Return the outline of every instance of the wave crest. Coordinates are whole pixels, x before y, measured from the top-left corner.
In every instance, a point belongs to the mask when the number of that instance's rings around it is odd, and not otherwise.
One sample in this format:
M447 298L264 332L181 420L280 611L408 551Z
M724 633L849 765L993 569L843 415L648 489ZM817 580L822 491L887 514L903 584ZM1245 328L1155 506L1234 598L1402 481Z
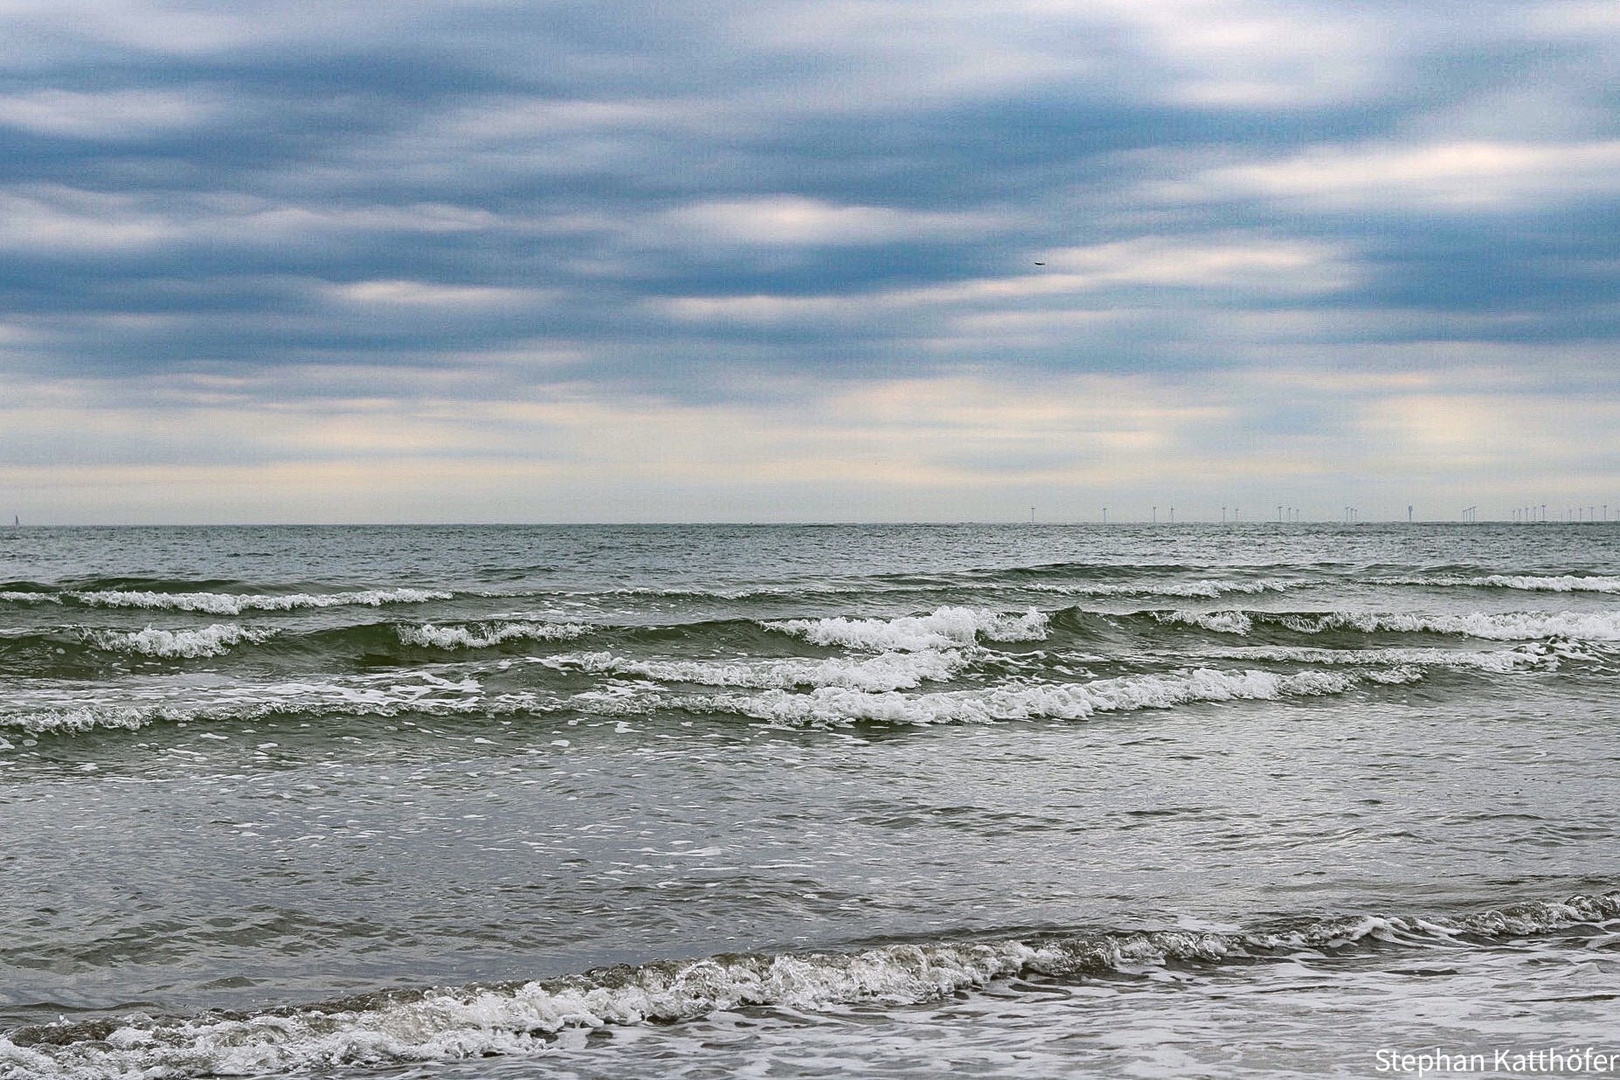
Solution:
M396 631L403 644L448 650L489 648L513 640L556 641L577 639L592 629L579 623L507 622L490 624L399 626Z
M914 725L950 723L985 723L1039 719L1080 720L1098 713L1170 708L1181 704L1235 700L1272 700L1289 696L1321 696L1345 692L1373 673L1358 675L1313 671L1285 674L1256 670L1233 672L1199 668L1172 674L1127 676L1077 684L1023 685L911 695L894 692L873 692L837 687L819 687L805 694L778 690L751 697L721 695L701 704L712 711L730 712L789 726L824 726L866 722ZM1417 674L1400 671L1378 681L1411 681Z
M202 658L223 655L233 646L245 643L260 643L277 635L274 629L245 627L235 624L214 624L204 628L172 630L149 627L139 631L86 630L86 640L98 649L167 658Z
M1599 575L1540 575L1490 574L1469 577L1459 576L1419 577L1389 579L1385 584L1433 587L1466 587L1506 589L1523 591L1620 593L1620 577Z
M1426 614L1389 614L1334 612L1317 615L1288 616L1279 621L1290 629L1311 634L1347 629L1363 632L1434 633L1502 641L1559 638L1595 641L1620 641L1620 614L1605 612L1500 613Z
M980 639L1003 642L1042 640L1047 636L1049 617L1034 608L1022 614L1008 614L980 608L945 606L923 616L903 616L891 619L839 617L789 620L762 624L768 628L792 634L815 644L878 651L912 651L960 648L974 645Z
M1214 599L1227 594L1260 594L1270 592L1281 592L1303 587L1307 583L1276 579L1250 581L1203 579L1189 582L1146 582L1138 584L1074 583L1033 583L1024 587L1035 591L1077 596L1112 597L1150 597L1157 596Z
M1195 626L1214 632L1246 636L1258 625L1279 626L1296 633L1312 635L1347 630L1363 633L1428 633L1502 641L1532 641L1558 638L1591 641L1620 641L1620 612L1474 612L1449 614L1360 612L1356 611L1280 612L1230 610L1209 612L1173 610L1148 613L1160 623Z
M1535 902L1459 916L1368 915L1310 921L1293 927L1247 931L1070 932L1011 939L891 944L857 951L730 955L605 968L567 977L490 987L394 992L244 1016L209 1014L187 1018L155 1018L144 1014L27 1027L0 1038L0 1075L91 1078L138 1076L184 1077L283 1073L339 1064L375 1065L542 1052L563 1029L698 1020L719 1011L751 1006L817 1011L870 1002L918 1005L1013 977L1073 978L1097 973L1141 974L1171 963L1218 964L1230 960L1325 959L1368 942L1433 950L1584 928L1611 933L1620 917L1620 892L1555 902Z
M234 615L249 611L285 611L297 609L358 605L375 607L398 603L421 603L452 598L452 594L444 591L409 588L391 588L328 594L244 594L197 592L168 592L109 590L70 593L65 594L82 604L94 607L159 609Z
M886 652L874 657L859 659L832 658L821 660L768 659L751 661L633 660L608 653L591 653L551 658L547 663L558 668L571 667L594 674L636 675L666 683L685 683L705 686L790 689L796 687L838 687L867 691L883 691L915 688L926 681L948 681L968 665L963 655L957 650L926 650L915 652Z

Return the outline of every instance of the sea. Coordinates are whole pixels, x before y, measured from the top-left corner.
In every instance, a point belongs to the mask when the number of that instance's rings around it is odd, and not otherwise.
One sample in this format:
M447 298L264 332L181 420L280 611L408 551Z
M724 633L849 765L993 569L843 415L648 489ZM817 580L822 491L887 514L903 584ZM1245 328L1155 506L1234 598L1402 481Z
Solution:
M1620 524L1321 524L34 528L0 529L0 1078L100 1078L1227 1077L1620 1074Z

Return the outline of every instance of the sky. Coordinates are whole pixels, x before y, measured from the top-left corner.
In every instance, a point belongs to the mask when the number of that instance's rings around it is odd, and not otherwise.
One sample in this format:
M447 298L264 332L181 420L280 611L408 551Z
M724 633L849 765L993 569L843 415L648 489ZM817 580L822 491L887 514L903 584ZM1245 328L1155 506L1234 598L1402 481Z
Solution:
M1039 0L388 0L0 0L0 514L30 523L1075 520L1271 518L1288 506L1302 519L1405 519L1507 518L1524 505L1620 515L1620 6L1611 1Z

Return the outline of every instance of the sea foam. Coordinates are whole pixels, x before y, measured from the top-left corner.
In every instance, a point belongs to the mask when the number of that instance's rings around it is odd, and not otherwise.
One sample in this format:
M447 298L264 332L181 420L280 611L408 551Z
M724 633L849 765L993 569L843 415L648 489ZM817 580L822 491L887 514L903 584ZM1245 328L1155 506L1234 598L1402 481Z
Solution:
M246 643L260 643L275 636L275 629L245 627L235 624L214 624L204 628L173 630L148 627L140 631L85 630L85 639L96 648L166 658L201 658L223 655L234 646Z
M1475 612L1447 614L1338 611L1290 613L1234 610L1209 612L1175 610L1150 613L1160 623L1190 625L1225 634L1248 635L1256 625L1278 626L1297 633L1316 634L1347 630L1363 633L1427 633L1505 641L1528 641L1556 638L1591 641L1620 641L1620 612L1519 612L1497 613Z
M927 1003L1017 977L1073 980L1091 975L1138 976L1171 964L1281 961L1330 964L1336 956L1374 942L1381 948L1411 948L1433 957L1439 949L1474 949L1473 942L1551 934L1579 927L1611 932L1620 916L1620 893L1538 902L1458 916L1365 915L1315 920L1284 930L1075 931L1020 938L907 942L849 951L729 955L610 968L519 984L429 991L397 991L252 1014L158 1018L143 1014L21 1028L0 1039L0 1078L107 1080L116 1077L169 1078L290 1073L348 1065L370 1066L545 1053L564 1029L699 1021L718 1012L753 1006L819 1012L873 1001L897 1007Z
M576 639L588 633L591 628L580 624L533 622L505 622L489 624L401 626L397 628L398 638L405 644L449 650L489 648L511 640L556 641Z
M453 598L449 592L411 588L391 588L328 594L239 594L204 592L166 592L111 590L66 593L69 597L92 607L158 609L232 615L251 610L275 611L355 605L372 607L400 603L419 603Z
M1289 696L1320 696L1345 692L1361 681L1363 675L1310 671L1286 674L1257 670L1231 672L1198 668L1170 674L1136 675L1077 683L1005 686L909 695L897 692L874 692L838 687L820 687L805 694L771 690L756 696L720 695L692 706L748 716L790 726L821 726L865 722L916 725L951 723L986 723L1038 719L1078 720L1100 713L1169 708L1186 703L1238 700L1272 700ZM1408 673L1397 673L1391 681L1411 681Z
M392 717L404 714L437 716L542 714L569 707L570 697L541 691L521 691L490 695L476 677L452 679L418 671L284 680L258 680L201 686L163 682L121 687L114 693L68 685L32 686L8 700L0 714L0 730L19 730L27 734L76 734L97 730L135 730L158 723L240 721L280 715L318 717Z
M1152 613L1159 622L1197 626L1218 633L1245 635L1252 629L1253 623L1251 616L1241 611L1229 610L1212 612L1177 611Z
M1138 584L1074 583L1034 583L1023 587L1034 591L1076 596L1111 597L1150 597L1157 596L1213 599L1226 594L1257 594L1282 591L1303 587L1304 583L1277 579L1242 581L1210 579L1182 582L1146 582Z
M1442 668L1483 671L1494 674L1505 674L1533 669L1557 670L1562 651L1540 643L1495 651L1483 651L1437 648L1398 648L1334 649L1288 646L1235 647L1212 651L1217 655L1230 658L1301 663L1409 668Z
M1385 584L1437 587L1460 587L1495 588L1526 591L1620 593L1620 577L1599 575L1523 575L1491 574L1470 577L1452 576L1398 578L1386 580Z
M789 620L764 623L767 628L793 634L815 644L879 651L911 651L959 648L973 645L980 639L1004 642L1042 640L1047 636L1049 617L1034 608L1022 614L1002 613L980 608L945 606L927 615L898 617L893 619L839 617Z
M883 691L915 688L924 682L949 680L969 665L961 650L922 650L914 652L887 652L858 659L832 658L821 660L775 659L722 661L668 660L633 660L608 653L590 653L548 658L548 665L599 674L635 675L666 683L683 683L707 686L756 688L839 687L867 691Z
M1413 633L1422 632L1470 637L1488 640L1531 640L1557 637L1593 641L1620 641L1620 614L1608 612L1413 614L1382 614L1347 612L1325 614L1288 616L1278 620L1284 626L1303 633L1318 633L1347 629L1368 633L1379 632Z

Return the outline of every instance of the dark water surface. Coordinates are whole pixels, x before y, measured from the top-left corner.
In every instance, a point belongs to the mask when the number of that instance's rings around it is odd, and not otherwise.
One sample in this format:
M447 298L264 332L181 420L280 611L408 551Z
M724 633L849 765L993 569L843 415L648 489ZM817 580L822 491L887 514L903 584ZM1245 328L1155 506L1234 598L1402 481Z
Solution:
M1620 1049L1620 529L1595 526L634 527L9 529L0 542L0 1077L427 1076L476 1077L764 1076L1379 1075L1389 1053Z

